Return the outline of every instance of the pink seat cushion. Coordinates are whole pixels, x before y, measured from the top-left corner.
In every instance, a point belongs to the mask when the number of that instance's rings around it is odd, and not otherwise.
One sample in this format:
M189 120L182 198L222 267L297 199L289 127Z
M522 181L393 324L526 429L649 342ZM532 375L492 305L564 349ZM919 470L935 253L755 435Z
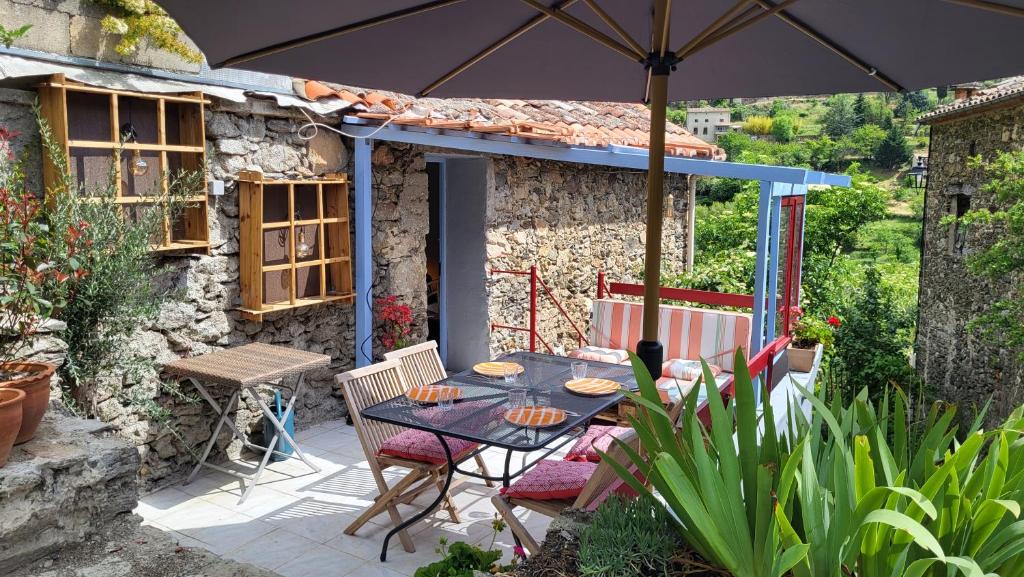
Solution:
M568 461L579 461L600 462L600 456L597 451L606 453L610 450L614 438L619 437L632 430L628 427L595 425L588 428L586 432L575 444L564 458Z
M701 362L696 360L676 359L668 359L663 364L662 377L670 377L676 379L687 381L693 381L702 375L702 367ZM709 363L712 373L716 376L722 373L722 369L715 365Z
M518 498L543 500L571 499L578 496L598 466L598 463L558 460L542 460L533 468L509 486L501 489L500 493L509 498Z
M389 438L383 442L379 450L378 455L385 455L434 464L445 464L447 461L444 449L435 434L420 430L408 429ZM457 462L479 446L472 442L450 437L444 437L449 448L453 461Z
M569 357L587 361L602 362L616 364L629 364L628 350L616 349L593 346L585 346L581 348L568 353Z

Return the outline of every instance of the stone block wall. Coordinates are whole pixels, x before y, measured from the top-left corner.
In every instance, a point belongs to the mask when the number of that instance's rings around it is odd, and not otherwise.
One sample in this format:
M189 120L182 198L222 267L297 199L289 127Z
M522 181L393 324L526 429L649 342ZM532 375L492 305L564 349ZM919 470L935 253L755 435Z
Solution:
M979 190L985 179L980 171L970 168L968 158L977 155L990 159L998 151L1019 150L1024 147L1024 103L1012 106L937 123L931 127L929 178L926 192L916 360L918 373L939 397L962 403L962 415L992 399L987 425L992 425L1002 420L1012 408L1024 402L1024 369L1015 358L1017 351L1001 350L982 339L966 325L996 300L1012 296L1024 299L1024 277L995 282L970 275L965 264L965 257L999 239L1000 229L987 225L973 225L958 235L940 222L944 217L954 213L957 194L970 198L970 208L996 208L995 199Z
M646 228L646 172L512 157L493 158L495 188L489 192L487 215L487 255L489 268L524 271L536 263L539 277L545 281L580 330L588 334L591 302L596 296L598 270L607 272L609 281L642 282ZM666 214L663 231L663 270L681 272L686 266L686 177L667 173L665 182ZM513 326L527 326L529 310L529 278L498 275L488 280L490 321ZM538 333L558 350L570 351L578 347L576 331L541 291L538 297ZM500 331L492 333L491 352L528 348L528 333Z
M116 52L115 47L119 40L118 36L106 33L101 29L100 22L107 13L106 9L89 0L0 0L0 24L10 30L29 23L32 27L27 34L15 42L15 47L131 65L145 66L185 72L199 72L200 64L188 62L177 56L143 43L135 54L123 56ZM188 37L182 37L183 41L194 47Z

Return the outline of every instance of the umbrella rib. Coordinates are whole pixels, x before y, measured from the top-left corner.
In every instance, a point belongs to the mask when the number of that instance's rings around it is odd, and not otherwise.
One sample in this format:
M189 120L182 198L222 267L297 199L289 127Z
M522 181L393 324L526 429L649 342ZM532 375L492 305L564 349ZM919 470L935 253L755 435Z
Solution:
M551 18L548 14L538 14L525 23L454 68L421 90L418 96L425 97L441 86L525 33ZM556 10L561 10L574 4L578 0L565 0L553 8Z
M758 10L757 14L744 20L734 19L728 24L729 27L716 32L690 48L678 57L680 58L686 58L711 46L722 40L731 36L764 19L777 13L798 0L784 0L767 11L757 6L753 6L753 10ZM746 11L741 17L751 12Z
M235 56L213 65L212 68L218 68L232 66L318 42L405 18L463 2L465 0L435 0L426 3L381 15L343 26L297 38Z
M637 53L642 54L645 52L642 46L616 21L603 9L597 4L596 0L584 0L584 3L606 24L620 36L622 40L632 48Z
M641 62L645 60L647 55L643 53L638 53L607 35L582 21L566 13L547 6L535 0L521 0L539 11L561 22L567 26L587 36L601 44L625 56L631 60Z
M1011 16L1024 17L1024 8L1020 8L986 0L943 0L949 3L985 10Z
M902 92L904 88L890 78L864 62L847 50L801 21L793 17L784 11L780 10L773 15L784 22L830 50L851 64L896 92ZM767 11L777 6L765 0L753 0Z
M687 52L707 37L735 21L741 11L750 4L753 0L740 0L702 31L695 36L685 45L675 52L677 58L681 58L685 56Z

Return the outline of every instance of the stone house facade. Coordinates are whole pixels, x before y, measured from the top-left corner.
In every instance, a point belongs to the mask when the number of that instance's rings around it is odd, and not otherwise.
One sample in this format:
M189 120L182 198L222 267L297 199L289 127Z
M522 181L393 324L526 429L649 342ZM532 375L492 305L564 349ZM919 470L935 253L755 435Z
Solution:
M217 417L206 403L191 402L162 385L158 367L180 357L253 342L273 343L331 355L331 367L307 375L307 390L296 412L299 429L346 414L344 404L334 385L333 376L353 367L356 347L353 306L345 303L331 303L270 314L261 322L246 321L239 312L239 209L236 179L241 170L259 170L270 178L287 174L308 177L346 171L352 181L352 140L325 130L309 141L297 134L307 118L297 109L280 106L271 98L252 97L245 104L211 96L205 119L208 178L225 181L225 195L209 199L210 254L167 254L160 257L171 272L163 279L177 296L165 302L158 316L132 339L142 356L154 361L154 369L138 381L126 382L115 374L88 387L80 409L106 422L137 447L141 460L139 479L148 488L179 480L194 465L197 451L210 435ZM479 155L484 171L485 235L477 248L486 258L486 265L476 272L485 279L488 322L524 325L528 309L528 294L519 280L486 276L494 268L523 269L534 265L577 324L585 328L599 270L606 270L612 278L638 279L643 256L645 172L514 157ZM373 151L373 297L395 295L414 309L413 342L427 339L427 241L430 231L430 158L454 152L403 144L377 143ZM15 146L29 149L29 183L41 190L39 138L33 111L35 78L6 78L0 93L0 124L24 133ZM686 265L688 184L684 175L669 175L666 191L672 205L664 231L666 269L679 271ZM569 349L575 346L574 334L549 304L540 306L540 330L545 338ZM257 435L262 428L256 402L243 398L235 421L241 428ZM491 353L527 346L522 336L498 331L488 335ZM168 411L170 419L158 420L144 406L125 400L141 398ZM59 359L59 331L38 352L50 359ZM0 1L6 19L7 7L32 12L40 2ZM59 45L27 48L76 55L83 49ZM241 449L225 430L220 441L234 457ZM329 115L321 122L338 125L340 115ZM137 63L149 64L153 59L143 54ZM59 2L60 9L75 10L69 3ZM375 354L383 352L374 338Z
M1019 79L975 94L938 109L921 120L931 125L929 173L925 197L922 261L920 280L918 331L915 351L916 367L924 382L935 388L939 397L961 402L964 415L992 400L987 418L989 426L1001 421L1012 408L1024 401L1024 367L1016 360L1019 352L997 348L968 327L969 322L995 301L1006 298L1024 298L1024 279L1017 277L995 282L973 276L966 268L965 258L999 239L1001 231L993 225L949 226L941 222L944 217L957 215L972 209L997 209L995 199L981 190L984 180L980 171L969 166L969 157L993 158L998 151L1014 151L1024 149L1024 84Z

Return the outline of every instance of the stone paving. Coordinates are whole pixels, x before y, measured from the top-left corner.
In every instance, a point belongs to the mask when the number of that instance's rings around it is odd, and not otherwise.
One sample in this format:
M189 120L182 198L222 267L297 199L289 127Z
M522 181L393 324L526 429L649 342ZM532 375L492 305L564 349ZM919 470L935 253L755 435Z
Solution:
M495 537L491 528L495 513L489 498L498 490L469 478L452 492L463 521L454 525L445 512L432 514L409 529L417 552L405 553L396 537L391 542L387 563L377 559L390 521L384 514L363 527L356 536L343 535L343 529L370 504L378 492L353 428L339 419L298 432L296 440L322 471L315 474L297 459L271 464L246 502L238 505L243 485L234 477L207 469L193 483L165 488L142 498L135 512L143 518L143 524L166 532L182 546L201 548L221 557L247 563L288 577L411 576L417 568L440 559L435 550L441 537L473 543L487 548L494 537L494 547L505 551L506 560L511 559L514 542L508 529ZM531 533L542 537L550 520L538 514L523 510L520 517ZM408 506L399 506L406 519L431 501L437 493L428 492ZM493 473L501 470L504 452L490 450L483 455ZM256 463L247 461L230 465L238 470L255 469ZM384 471L389 483L403 475L402 470Z

